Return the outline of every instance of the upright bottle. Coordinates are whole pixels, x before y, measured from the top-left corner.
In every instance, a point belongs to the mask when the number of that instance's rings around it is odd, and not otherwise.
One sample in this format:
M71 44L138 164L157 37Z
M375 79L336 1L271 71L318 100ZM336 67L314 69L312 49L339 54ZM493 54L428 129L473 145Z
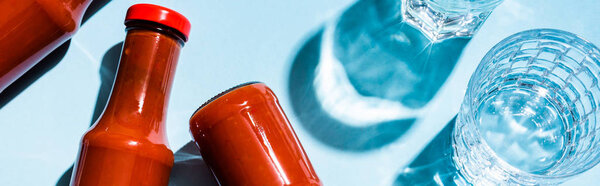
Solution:
M70 38L78 28L81 22L84 13L92 0L0 0L0 88L0 92L17 79L52 51Z
M176 65L180 51L190 31L190 23L184 16L172 10L155 5L145 4L137 4L129 8L125 22L127 34L124 44L120 63L111 96L103 114L88 132L83 136L78 160L75 165L71 182L72 185L167 185L173 161L173 153L169 148L165 132L165 123L168 100Z

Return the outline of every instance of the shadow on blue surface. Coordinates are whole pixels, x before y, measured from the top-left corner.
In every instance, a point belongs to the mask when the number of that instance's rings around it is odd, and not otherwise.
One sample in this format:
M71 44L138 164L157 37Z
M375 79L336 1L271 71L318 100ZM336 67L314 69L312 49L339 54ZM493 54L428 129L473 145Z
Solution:
M169 181L169 186L196 186L200 185L205 186L217 186L219 185L214 176L203 159L200 154L199 149L193 141L190 141L180 149L174 154L175 161L172 169Z
M63 59L67 52L69 48L70 44L70 39L53 51L44 58L38 63L30 69L18 79L1 92L0 93L0 109L1 109L37 80L43 75L56 66Z
M330 39L330 44L322 44L330 48L334 58L343 68L342 74L345 74L353 88L361 95L367 97L375 97L398 102L408 109L418 109L424 107L436 94L452 71L470 38L454 38L443 40L431 41L418 29L403 20L401 12L402 0L362 0L347 10L336 23L330 36L325 35L324 40Z
M100 88L99 88L96 102L91 121L90 126L94 124L104 110L108 101L116 75L117 70L119 63L121 52L123 46L123 42L119 42L119 43L113 46L107 51L103 57L100 69L99 71L101 82Z
M90 124L89 125L93 125L102 113L107 103L112 87L118 66L119 61L123 42L119 42L110 48L104 55L102 59L101 66L99 72L101 79L101 84L99 88L95 107ZM59 179L56 185L59 186L65 186L69 185L71 179L71 175L73 171L73 164L71 167L63 173L63 174Z
M438 91L452 71L470 38L456 38L432 42L418 30L402 20L400 0L361 0L346 10L333 26L327 26L308 39L295 56L291 69L288 87L293 108L302 125L310 134L323 143L337 149L358 152L378 149L397 140L406 133L419 118L420 113Z
M461 183L465 183L460 175L453 162L452 157L453 153L452 140L452 136L456 120L455 116L446 126L426 147L407 167L403 169L396 179L394 185L400 186L409 185L464 185Z
M293 62L292 71L290 74L289 90L293 108L296 114L305 128L316 138L326 144L334 147L340 149L352 151L363 151L378 148L394 141L404 134L410 127L414 120L411 119L407 120L393 121L365 127L355 127L347 125L329 116L323 109L317 100L313 84L315 73L315 68L318 62L320 39L323 32L319 32L310 39L301 49Z

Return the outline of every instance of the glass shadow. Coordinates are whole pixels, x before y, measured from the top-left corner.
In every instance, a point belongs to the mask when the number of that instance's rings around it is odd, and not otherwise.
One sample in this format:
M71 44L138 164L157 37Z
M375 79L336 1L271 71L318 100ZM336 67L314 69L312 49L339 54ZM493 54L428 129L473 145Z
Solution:
M411 119L387 122L375 125L362 127L358 127L347 125L343 122L329 116L317 98L313 84L315 75L315 69L318 62L319 48L322 32L319 32L310 39L302 48L294 60L289 80L289 91L293 109L303 126L307 130L317 139L326 144L339 149L353 151L363 151L377 148L394 141L409 129L415 119Z
M290 74L288 88L294 111L307 131L321 142L337 149L351 151L366 151L380 148L397 140L418 120L425 107L434 96L452 71L470 38L455 38L432 42L421 32L402 20L401 8L402 0L361 0L346 10L334 24L328 24L309 39L300 49L294 58Z
M397 186L412 185L468 185L457 169L452 159L453 154L452 137L456 120L455 116L446 126L407 167L403 169L397 177L393 185Z

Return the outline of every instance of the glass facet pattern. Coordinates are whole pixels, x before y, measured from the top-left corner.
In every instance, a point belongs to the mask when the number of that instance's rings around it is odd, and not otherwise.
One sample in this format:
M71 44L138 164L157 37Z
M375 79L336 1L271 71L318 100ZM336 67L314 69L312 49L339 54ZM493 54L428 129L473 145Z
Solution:
M470 80L453 136L454 155L453 160L463 176L472 184L557 184L572 176L587 170L597 164L600 159L598 131L600 92L598 81L600 74L600 52L594 45L571 33L550 29L538 29L518 33L500 42L485 56Z

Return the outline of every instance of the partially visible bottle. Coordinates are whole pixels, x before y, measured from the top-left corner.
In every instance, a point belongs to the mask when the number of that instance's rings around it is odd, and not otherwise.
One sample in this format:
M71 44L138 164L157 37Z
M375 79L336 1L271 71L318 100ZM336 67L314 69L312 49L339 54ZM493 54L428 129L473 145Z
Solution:
M174 159L173 154L168 145L165 128L165 124L168 101L176 66L181 49L188 37L191 25L184 16L172 10L160 6L148 4L137 4L129 8L125 22L127 33L122 52L117 74L109 101L102 115L82 139L78 160L75 165L71 182L72 185L167 185Z
M265 84L253 82L240 85L230 89L216 96L201 106L193 115L190 120L190 129L195 141L199 147L203 158L221 185L307 185L321 185L321 182L317 176L300 142L292 128L275 95Z
M43 58L71 37L78 29L85 11L92 0L0 0L0 91L1 92L9 85L21 76Z

